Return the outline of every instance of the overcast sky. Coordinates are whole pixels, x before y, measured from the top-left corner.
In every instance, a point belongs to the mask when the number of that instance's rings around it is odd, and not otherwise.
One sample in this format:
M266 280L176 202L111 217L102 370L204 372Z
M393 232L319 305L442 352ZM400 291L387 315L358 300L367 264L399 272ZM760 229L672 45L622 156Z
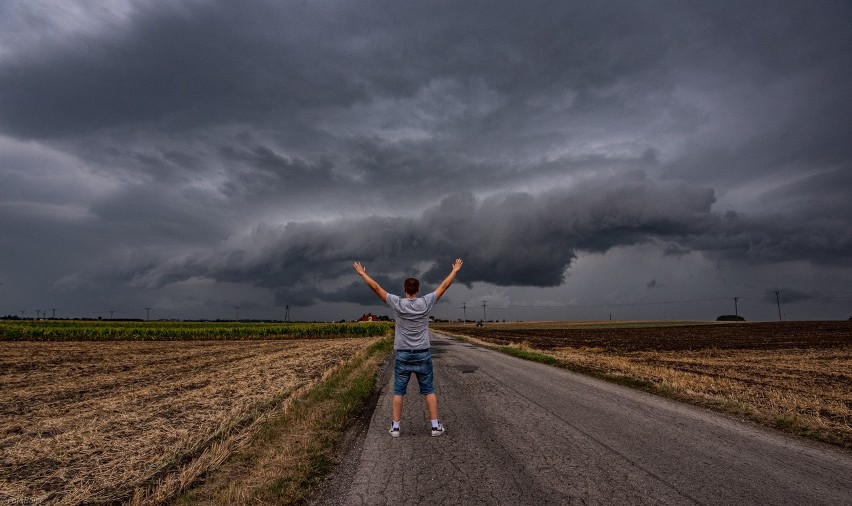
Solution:
M850 1L475 1L141 1L4 0L0 5L0 314L98 317L153 318L235 318L284 318L328 320L389 313L351 269L356 259L391 292L400 292L405 276L420 276L427 291L439 284L457 256L466 261L457 281L433 313L444 318L531 319L711 319L736 310L750 320L778 320L777 290L784 319L847 319L852 313L852 7Z

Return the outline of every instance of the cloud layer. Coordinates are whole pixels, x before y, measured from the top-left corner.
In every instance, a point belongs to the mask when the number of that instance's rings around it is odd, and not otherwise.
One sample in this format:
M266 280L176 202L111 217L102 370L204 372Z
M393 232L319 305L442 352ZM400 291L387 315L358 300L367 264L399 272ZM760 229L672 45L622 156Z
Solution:
M558 188L540 194L510 193L479 199L468 193L451 195L414 218L372 216L364 219L293 223L277 227L265 226L255 229L237 248L184 256L137 275L137 282L156 286L198 277L228 282L244 281L273 290L280 302L307 305L322 301L365 300L367 295L360 284L342 286L351 276L351 262L359 259L378 271L382 280L418 275L433 286L440 283L454 257L465 258L464 283L482 282L500 286L526 286L559 287L578 252L603 253L615 247L655 242L678 254L692 250L757 262L772 262L803 258L816 262L848 264L852 258L852 237L835 235L827 225L842 226L842 220L826 223L798 223L768 219L750 220L732 213L721 216L711 211L715 198L711 189L673 183L657 184L637 174L625 180L588 181L571 188ZM412 272L413 266L420 266L419 272Z
M538 287L555 303L580 296L607 298L600 286L564 287L579 259L631 250L635 264L650 251L667 259L699 254L707 263L736 269L758 295L788 282L771 278L781 267L803 285L788 288L803 293L843 289L851 281L852 93L843 83L852 82L852 6L847 2L749 4L615 1L602 3L485 1L390 4L383 0L315 2L259 1L244 5L218 0L183 2L114 0L97 3L52 0L12 1L0 5L0 228L0 277L5 295L0 312L47 303L84 312L117 300L132 308L156 299L189 308L204 294L204 308L273 304L366 303L370 298L350 277L351 261L359 258L387 282L411 271L437 283L454 257L466 258L463 295L473 298L503 287ZM654 293L664 297L688 288L658 272L644 272L638 288L624 286L623 293L646 294L654 279ZM718 276L703 276L687 285L714 286ZM610 265L599 277L628 268Z

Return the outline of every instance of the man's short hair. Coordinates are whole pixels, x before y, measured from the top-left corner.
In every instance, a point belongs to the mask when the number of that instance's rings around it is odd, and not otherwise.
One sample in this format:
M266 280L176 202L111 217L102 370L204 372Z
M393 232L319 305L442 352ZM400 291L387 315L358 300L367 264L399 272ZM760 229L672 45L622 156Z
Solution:
M420 284L417 278L410 277L405 280L404 284L404 288L405 294L410 295L414 295L418 293L420 288Z

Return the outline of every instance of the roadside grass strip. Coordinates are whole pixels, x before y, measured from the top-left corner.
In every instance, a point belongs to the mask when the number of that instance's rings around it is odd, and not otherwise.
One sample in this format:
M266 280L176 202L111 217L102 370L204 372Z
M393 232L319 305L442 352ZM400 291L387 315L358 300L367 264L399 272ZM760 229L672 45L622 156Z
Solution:
M296 504L306 499L313 488L336 464L337 454L345 427L364 406L375 385L378 369L392 349L392 339L386 337L360 353L350 362L302 395L295 398L285 409L262 421L246 443L230 455L226 461L203 477L199 485L184 492L172 503L181 506L208 504L246 505L251 504Z
M495 346L496 350L511 356L545 364L558 366L562 363L556 358L546 354L525 347L511 346Z

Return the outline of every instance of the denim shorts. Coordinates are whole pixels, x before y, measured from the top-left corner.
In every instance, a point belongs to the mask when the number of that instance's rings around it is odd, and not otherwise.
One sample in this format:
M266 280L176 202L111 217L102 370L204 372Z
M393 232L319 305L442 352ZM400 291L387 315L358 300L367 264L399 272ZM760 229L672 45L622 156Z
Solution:
M419 385L420 394L424 395L434 393L435 389L433 385L433 368L431 352L427 350L425 351L414 352L397 350L394 368L394 395L405 395L410 377L411 373L416 374Z

